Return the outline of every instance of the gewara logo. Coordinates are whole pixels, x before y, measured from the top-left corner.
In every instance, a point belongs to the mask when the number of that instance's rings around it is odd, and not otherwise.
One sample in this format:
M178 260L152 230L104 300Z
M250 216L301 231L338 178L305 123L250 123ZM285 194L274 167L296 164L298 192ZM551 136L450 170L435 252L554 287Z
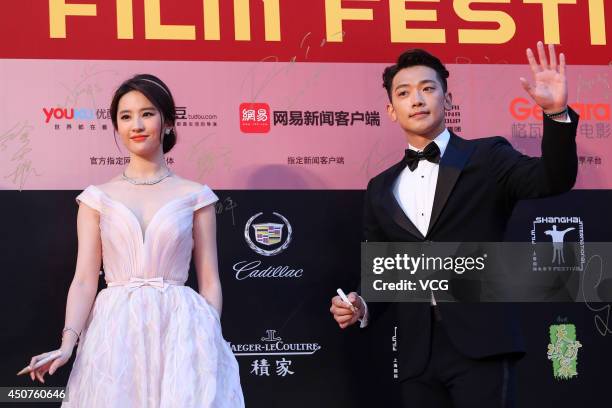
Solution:
M53 107L51 108L44 108L42 109L45 116L45 123L49 123L52 118L56 120L81 120L83 121L96 119L95 113L95 109L81 108L71 108Z
M525 98L519 97L512 100L509 107L510 112L513 118L520 121L533 120L543 120L542 108ZM581 120L586 120L609 121L611 117L611 106L607 103L580 103L576 102L569 105L580 115Z

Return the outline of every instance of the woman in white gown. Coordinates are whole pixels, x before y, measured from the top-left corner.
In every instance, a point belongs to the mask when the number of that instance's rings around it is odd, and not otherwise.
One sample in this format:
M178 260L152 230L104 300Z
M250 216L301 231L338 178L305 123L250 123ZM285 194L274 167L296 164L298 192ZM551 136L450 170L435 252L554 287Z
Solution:
M137 75L123 83L115 93L111 106L113 125L130 154L130 161L122 174L99 186L90 185L76 199L79 204L77 220L78 248L76 271L68 293L65 322L60 349L32 357L29 368L46 357L51 360L29 374L43 383L46 372L51 375L68 361L78 340L78 349L67 387L66 407L244 407L237 361L222 336L220 321L222 298L217 262L215 213L213 203L218 199L209 187L178 177L166 167L164 156L175 143L175 106L170 90L160 79L151 75ZM197 272L199 292L185 286L192 253ZM107 286L96 296L101 262Z

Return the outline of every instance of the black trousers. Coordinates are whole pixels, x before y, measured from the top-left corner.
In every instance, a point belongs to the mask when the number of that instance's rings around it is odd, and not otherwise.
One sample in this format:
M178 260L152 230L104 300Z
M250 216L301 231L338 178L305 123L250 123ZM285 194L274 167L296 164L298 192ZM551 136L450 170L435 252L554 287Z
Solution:
M439 316L438 308L432 307L432 337L430 359L424 372L419 376L406 380L399 384L403 408L514 408L516 396L516 360L509 356L502 356L476 360L465 357L453 345L444 327L443 316Z

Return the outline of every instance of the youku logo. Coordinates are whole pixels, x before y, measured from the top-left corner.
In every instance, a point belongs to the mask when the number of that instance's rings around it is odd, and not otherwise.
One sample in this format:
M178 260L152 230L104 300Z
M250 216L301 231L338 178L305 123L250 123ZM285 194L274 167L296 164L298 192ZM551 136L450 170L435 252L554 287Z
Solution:
M531 233L531 240L534 245L533 260L533 271L582 271L585 263L584 236L584 228L583 223L580 217L570 216L572 217L538 217L533 221ZM535 245L549 242L551 245ZM578 253L571 250L578 247ZM563 245L567 243L572 243L572 245Z
M250 218L245 225L244 234L245 239L250 248L257 253L264 256L274 256L284 251L288 247L292 237L292 229L291 225L287 219L276 211L272 214L279 218L282 223L261 223L253 224L253 221L264 213L260 212ZM283 243L283 227L286 227L286 237ZM255 244L251 238L251 226L255 240ZM272 249L265 249L273 246L280 244L281 245Z
M90 121L96 119L96 112L94 109L80 108L69 108L54 107L50 108L42 108L45 118L45 123L49 123L52 118L56 120L63 120Z

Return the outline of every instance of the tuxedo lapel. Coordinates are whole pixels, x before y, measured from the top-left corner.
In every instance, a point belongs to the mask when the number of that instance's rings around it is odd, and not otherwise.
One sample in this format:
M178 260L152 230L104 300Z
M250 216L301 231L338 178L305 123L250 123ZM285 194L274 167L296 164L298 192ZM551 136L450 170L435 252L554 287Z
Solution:
M474 147L466 144L464 140L460 138L451 132L451 136L445 152L440 161L437 183L429 226L427 234L429 235L438 219L456 183L458 178L474 149Z
M393 193L393 188L394 182L405 167L405 163L401 162L390 169L385 178L382 191L382 201L384 207L393 221L418 239L423 241L424 237L415 225L410 220L404 212L397 201Z

